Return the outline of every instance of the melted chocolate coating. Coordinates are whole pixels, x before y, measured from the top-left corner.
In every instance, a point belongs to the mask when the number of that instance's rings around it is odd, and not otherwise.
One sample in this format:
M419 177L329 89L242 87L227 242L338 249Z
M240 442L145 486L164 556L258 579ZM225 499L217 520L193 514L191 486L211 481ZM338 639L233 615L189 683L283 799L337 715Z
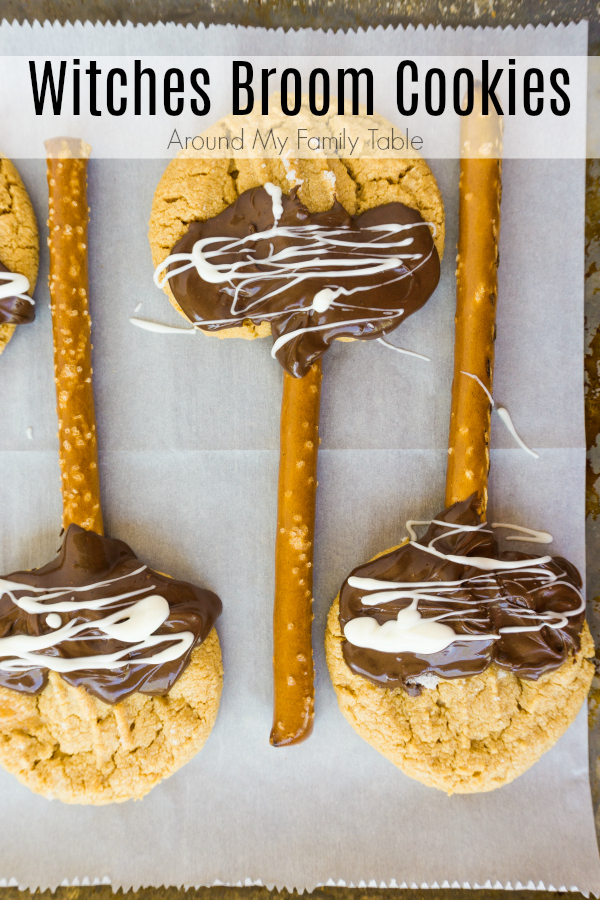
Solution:
M253 306L249 315L231 314L234 289L230 282L213 284L203 281L195 267L170 278L170 285L177 302L189 319L207 331L217 331L250 321L259 324L258 314L281 312L280 316L269 319L274 339L301 328L328 325L324 330L301 333L279 349L277 359L287 372L296 377L304 376L314 362L324 354L334 339L342 336L363 339L375 339L391 332L408 316L421 308L434 291L439 281L440 265L429 227L423 225L399 235L396 240L401 241L409 235L415 238L409 252L421 254L421 260L399 260L397 267L378 274L351 276L332 275L325 269L295 285L289 272L276 281L256 281L248 291L239 291L238 306L242 309L280 287L286 287L281 293ZM327 249L327 259L354 257L359 264L362 255L369 256L369 241L373 242L374 233L365 230L372 225L422 223L423 219L417 211L397 202L382 205L352 218L337 200L327 212L310 213L300 201L296 189L282 197L283 212L277 224L281 226L317 226L348 229L348 239L366 244L364 250ZM273 228L273 199L262 186L246 191L219 215L204 222L192 222L188 231L172 250L173 254L190 253L197 240L210 237L241 238ZM267 269L261 263L269 254L290 247L305 247L309 240L279 236L246 244L243 252L221 254L210 261L216 265L230 263L241 257L249 259L243 274L257 274ZM352 308L344 309L334 306L320 313L310 308L315 295L325 287L353 288L359 285L370 287L346 298ZM395 256L404 251L392 246L378 250L384 255ZM204 319L226 319L223 324L201 325ZM381 311L403 310L402 316L386 317ZM366 323L346 324L350 320L369 317ZM408 276L394 282L400 274Z
M12 296L4 299L0 298L0 324L12 324L16 325L29 323L33 321L35 317L35 307L33 303L16 296ZM0 261L0 285L5 283L1 273L8 273L9 271Z
M136 575L131 574L143 566L128 545L119 540L111 540L73 524L68 527L58 558L38 569L12 573L4 578L24 584L24 591L14 591L15 597L30 596L25 586L42 587L50 593L53 589L93 585L109 579L121 579L103 587L96 587L75 594L77 601L100 599L142 589L165 598L170 606L170 615L155 633L165 636L165 643L151 650L136 651L135 646L103 635L94 626L94 621L107 616L107 610L81 610L60 614L64 626L68 621L89 622L91 627L76 639L62 642L43 653L68 658L108 654L130 647L129 662L111 670L80 670L60 675L71 685L84 687L88 692L106 703L118 703L136 691L152 695L165 695L188 665L193 649L205 640L222 610L221 600L212 592L162 575L146 567ZM8 595L0 593L0 637L19 634L37 635L52 632L45 623L45 615L28 614L12 603ZM42 666L21 672L3 671L0 657L0 685L29 694L38 694L46 684L49 670ZM195 638L187 652L173 661L152 666L135 664L135 660L170 646L168 635L183 631L191 631ZM110 613L127 608L132 601L123 600L108 609ZM43 602L45 595L36 593L34 598ZM49 614L54 610L50 599L47 604Z
M442 651L428 656L409 652L397 654L361 648L344 641L343 652L346 663L355 672L378 686L391 688L400 687L413 696L421 692L421 687L408 681L423 675L432 674L447 679L482 673L492 662L522 678L536 680L545 672L555 670L566 661L569 654L578 652L586 613L568 618L568 625L558 630L545 626L539 631L503 634L499 640L456 641ZM496 587L494 591L479 589L474 585L464 585L452 598L479 601L472 618L480 621L470 622L468 617L450 620L451 627L459 634L490 634L502 627L532 624L519 613L524 607L541 612L561 612L578 609L580 597L568 587L558 584L545 584L539 578L531 580L531 574L495 572ZM482 570L438 558L412 544L407 544L353 570L350 575L398 582L453 581L482 574ZM499 552L495 535L488 532L465 532L436 542L435 547L446 554L487 557L504 560L521 560L533 557L519 552ZM342 630L349 620L361 616L372 616L381 624L397 617L399 611L410 604L410 599L401 599L377 606L362 606L360 599L366 591L351 588L346 579L340 593L340 623ZM477 498L474 494L469 500L455 504L434 518L443 521L467 525L478 525ZM561 575L561 579L581 589L580 572L565 559L556 557L540 568ZM419 610L424 619L459 609L460 603L449 603L441 596L433 602L419 603ZM418 541L425 545L447 529L432 523L425 536ZM465 611L474 607L464 605Z

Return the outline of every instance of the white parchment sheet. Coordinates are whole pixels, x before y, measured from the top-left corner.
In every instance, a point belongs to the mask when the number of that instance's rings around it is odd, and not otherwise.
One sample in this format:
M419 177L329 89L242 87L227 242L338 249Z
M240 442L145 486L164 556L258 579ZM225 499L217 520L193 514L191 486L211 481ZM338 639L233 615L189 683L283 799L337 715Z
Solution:
M437 160L433 165L447 207L447 241L440 286L431 301L394 334L392 341L432 357L429 363L395 353L374 342L337 345L325 356L317 531L314 640L317 683L315 734L301 746L275 751L267 743L271 721L271 623L281 369L269 356L269 342L221 341L200 335L158 335L138 330L127 322L140 302L139 317L181 324L154 283L146 234L152 196L165 163L91 159L90 166L90 237L94 363L106 533L128 541L144 561L173 575L216 589L225 604L218 628L224 651L224 691L218 722L202 753L142 801L104 808L67 807L35 796L0 770L0 883L43 888L90 879L119 886L258 883L310 890L320 883L363 885L542 887L600 893L600 868L589 792L585 711L553 750L516 782L489 795L448 797L408 779L356 735L338 710L326 669L322 641L327 610L348 570L403 538L405 519L432 517L443 505L453 337L455 245L457 238L458 162ZM584 571L583 291L584 163L569 161L509 161L505 162L495 397L508 407L523 438L541 453L538 461L517 449L504 429L493 428L491 517L551 530L554 547ZM0 361L0 572L40 565L52 557L59 544L60 501L45 234L44 227L36 324L19 330ZM277 40L277 52L333 52L339 40L363 54L384 37L390 47L427 52L506 52L527 43L527 52L586 53L586 26L513 31L417 31L346 36L244 32L238 29L16 28L0 26L1 52L73 52L73 46L107 52L201 51L208 45L242 51ZM17 161L43 227L48 214L43 160Z

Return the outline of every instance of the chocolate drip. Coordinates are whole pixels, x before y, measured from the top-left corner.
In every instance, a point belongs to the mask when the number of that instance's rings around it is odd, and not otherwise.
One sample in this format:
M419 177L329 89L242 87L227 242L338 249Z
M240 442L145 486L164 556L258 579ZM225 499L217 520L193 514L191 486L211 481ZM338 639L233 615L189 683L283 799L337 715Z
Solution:
M6 580L23 584L23 590L13 590L16 600L28 595L44 603L44 593L27 592L27 585L44 589L45 594L57 589L90 586L90 590L62 596L60 600L90 601L116 596L133 591L142 591L135 600L154 594L164 597L170 606L169 616L154 633L165 636L165 642L151 651L105 636L93 624L107 615L131 607L132 600L122 600L104 609L88 609L60 613L63 626L70 621L89 622L90 627L75 639L61 642L44 651L45 655L75 658L110 654L128 647L127 662L111 670L86 669L60 674L69 684L82 687L102 701L113 704L123 700L136 691L152 695L165 695L188 665L193 649L204 641L222 610L221 600L212 592L162 575L143 566L128 545L119 540L111 540L72 524L67 531L57 559L38 569L12 573ZM45 614L28 614L13 603L0 584L0 638L15 635L38 635L52 633ZM2 670L2 663L9 657L0 657L0 685L29 694L38 694L46 684L49 670L42 665L19 673ZM187 652L175 660L161 664L139 664L142 658L172 645L168 636L183 631L193 632L194 639ZM52 613L55 598L45 602L48 614Z
M15 295L7 298L0 298L0 324L12 324L16 325L29 323L33 321L35 317L35 307L33 303ZM9 273L9 270L0 261L0 287L6 282L2 277L2 273Z
M419 259L398 259L398 265L382 272L359 276L332 274L329 267L314 267L317 273L295 283L294 265L308 257L299 255L289 257L289 269L276 280L258 280L239 292L237 306L243 313L231 314L235 282L210 283L203 280L195 267L171 277L169 282L176 300L190 320L206 331L217 331L247 322L260 323L266 314L280 313L269 319L274 340L293 331L319 326L329 326L317 331L303 331L281 347L276 355L283 368L295 377L303 377L314 362L324 354L335 338L375 339L391 332L408 316L423 306L438 285L440 269L439 258L429 229L418 212L397 202L382 205L352 218L337 200L327 212L310 213L300 201L296 189L282 197L283 212L277 226L319 226L325 229L345 229L344 236L335 238L349 245L326 249L327 263L351 257L358 264L375 251L383 256L397 257L405 251L399 244L409 236L414 238L409 251ZM287 248L307 248L311 237L274 235L262 240L257 235L274 226L273 200L264 187L249 189L219 215L204 222L193 222L184 236L172 249L173 254L190 254L197 240L218 237L239 239L256 233L257 239L246 243L236 252L223 253L211 259L213 265L223 265L245 259L244 274L253 275L269 272L267 257ZM369 288L338 297L339 304L320 312L311 307L315 295L325 287L351 289L358 287ZM416 224L393 239L387 236L386 243L397 242L388 248L377 247L386 233L369 231L370 226ZM204 320L225 320L217 324L202 324ZM367 317L367 322L348 324L353 320ZM172 263L170 272L178 267L179 263ZM266 297L281 288L281 293ZM251 304L247 315L242 311ZM365 247L351 246L355 242Z
M537 680L543 673L557 669L572 653L578 653L585 616L583 612L568 619L568 624L556 629L545 626L537 631L501 634L500 638L473 641L457 640L440 652L428 656L410 652L396 654L357 647L344 640L343 652L346 663L356 673L377 685L390 688L401 687L410 694L418 694L422 688L413 682L426 674L449 679L482 673L492 662L524 679ZM452 596L452 603L442 594L418 606L423 619L461 610L466 614L447 622L458 635L498 634L498 629L509 626L531 626L531 620L523 616L524 608L544 612L563 613L577 609L581 603L578 594L566 585L544 581L542 576L523 571L495 571L491 591L473 582L464 584ZM437 557L409 543L356 569L349 575L394 582L455 581L482 575L482 570ZM489 531L471 531L440 538L433 546L445 554L483 557L511 561L531 558L527 553L499 551L495 535ZM404 598L375 606L365 606L360 602L366 591L350 587L347 578L340 591L340 623L342 631L349 620L362 616L375 617L380 625L397 617L399 611L410 605L410 599ZM437 520L465 525L479 525L476 494L436 516ZM559 575L559 580L580 589L582 584L578 570L563 558L556 557L546 564L536 564L536 568ZM445 527L432 523L419 543L426 545L435 537L448 533Z

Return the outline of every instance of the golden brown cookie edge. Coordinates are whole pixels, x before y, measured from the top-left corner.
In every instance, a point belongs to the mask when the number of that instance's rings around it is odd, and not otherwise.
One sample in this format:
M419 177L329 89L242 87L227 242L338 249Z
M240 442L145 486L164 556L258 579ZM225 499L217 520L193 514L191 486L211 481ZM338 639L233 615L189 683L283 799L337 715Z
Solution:
M36 284L39 265L39 237L37 221L29 195L17 170L11 160L0 154L0 187L4 176L15 187L20 203L20 214L16 217L18 221L18 226L31 232L34 239L34 245L18 243L16 254L12 248L0 245L0 261L12 272L17 272L26 276L31 284L28 293L32 296ZM16 325L6 324L0 324L0 354L4 351L16 329Z

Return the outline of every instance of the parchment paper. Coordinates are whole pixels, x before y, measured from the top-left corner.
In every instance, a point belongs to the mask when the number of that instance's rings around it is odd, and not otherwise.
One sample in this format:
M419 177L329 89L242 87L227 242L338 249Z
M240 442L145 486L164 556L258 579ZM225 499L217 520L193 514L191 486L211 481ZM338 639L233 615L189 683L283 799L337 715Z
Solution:
M349 569L403 538L405 519L431 517L443 507L453 330L458 161L432 163L446 203L448 229L442 279L435 296L391 338L399 345L431 356L431 364L397 354L374 342L335 346L325 357L317 532L314 639L317 686L315 731L309 742L283 751L268 746L271 717L271 624L281 370L269 355L269 342L220 341L199 335L156 335L134 329L127 320L141 302L140 317L182 324L154 285L146 233L151 201L163 162L90 161L92 303L95 380L106 532L127 541L149 565L217 590L225 604L218 628L224 651L225 685L218 721L204 751L141 802L105 808L69 807L39 798L0 770L0 884L47 888L63 883L110 882L114 887L254 883L310 890L318 884L552 888L600 893L600 868L589 793L585 710L553 750L516 782L488 795L447 797L405 777L356 735L339 712L327 673L322 642L327 611ZM495 397L508 408L522 437L541 453L538 462L518 449L504 429L493 427L491 518L550 530L555 537L552 552L564 554L584 571L583 290L584 164L571 161L509 161L505 162ZM61 511L45 243L43 238L36 324L20 329L0 360L0 572L41 565L58 549ZM181 38L181 53L191 46L190 29L150 29L16 28L1 26L0 47L50 42L56 52L76 38L120 54ZM585 53L586 26L485 33L487 53L527 40L527 51ZM398 52L412 42L433 54L470 41L478 51L485 32L398 31ZM44 163L32 159L18 164L43 225L48 215ZM194 53L235 39L239 48L274 36L217 28L194 33ZM278 53L302 43L324 47L323 36L277 34ZM355 52L369 52L381 35L353 35ZM338 36L326 36L332 51Z

